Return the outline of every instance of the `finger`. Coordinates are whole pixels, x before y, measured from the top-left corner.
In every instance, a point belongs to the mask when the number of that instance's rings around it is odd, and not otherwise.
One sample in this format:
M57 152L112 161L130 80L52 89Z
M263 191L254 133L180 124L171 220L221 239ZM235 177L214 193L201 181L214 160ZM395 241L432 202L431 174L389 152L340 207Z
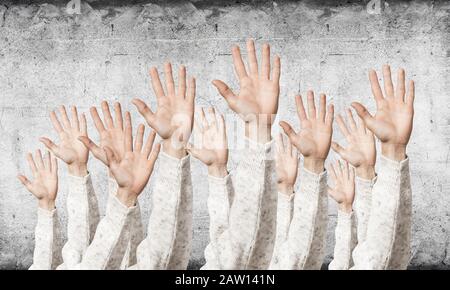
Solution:
M56 115L57 114L53 111L51 112L50 113L50 117L52 124L54 128L57 132L60 137L61 135L61 134L64 130Z
M42 156L40 149L39 149L35 151L35 156L36 164L38 169L45 169L44 164Z
M80 131L80 123L78 118L78 114L76 106L72 106L71 108L72 122L72 126L78 131Z
M328 185L327 191L330 197L337 202L338 202L339 198L339 194L337 193L335 189L329 186Z
M46 148L56 155L58 155L58 147L54 142L49 139L45 137L42 137L38 139L44 144Z
M297 110L298 116L301 122L302 121L307 120L307 116L305 110L302 98L300 95L296 95L295 99L296 103Z
M352 114L351 110L348 107L346 110L347 117L351 131L354 132L357 130L357 126Z
M34 177L36 176L37 172L37 167L32 154L30 153L28 153L27 156L27 160L30 168Z
M225 123L224 116L223 114L219 114L218 121L218 130L221 136L226 139L226 127Z
M51 160L50 153L48 150L46 154L45 155L44 160L44 164L45 168L49 171L52 172Z
M414 81L411 80L409 83L409 89L408 94L406 99L406 103L412 107L413 107L415 96L415 85Z
M209 126L204 110L204 108L202 108L201 107L200 116L202 127L203 130L207 130Z
M82 136L78 137L78 140L83 143L84 146L99 160L106 164L106 158L105 151L96 144L89 138L85 136Z
M217 128L216 112L214 107L209 107L208 110L209 118L211 121L211 127L215 129Z
M338 127L341 132L347 140L349 140L350 134L350 133L345 123L345 122L340 114L337 117L337 121Z
M110 129L114 128L114 125L111 113L110 111L108 102L104 101L102 101L101 106L103 115L105 122L107 128Z
M320 94L320 98L319 103L320 101L319 108L319 120L325 122L326 108L326 95L324 94Z
M140 152L142 150L144 133L145 133L145 126L142 124L140 124L137 129L135 141L134 149L136 152Z
M157 71L156 67L152 67L150 70L150 74L152 85L153 90L157 98L160 98L165 96L165 94L160 80L158 71Z
M272 71L272 81L274 81L277 83L279 83L281 72L281 61L279 56L277 54L274 58L273 66Z
M316 110L314 98L314 94L311 90L307 92L307 99L308 111L308 115L309 119L316 119Z
M291 125L284 121L281 121L279 124L282 128L284 132L291 140L295 137L296 133L292 127L291 126Z
M87 134L87 121L85 113L82 113L81 116L80 120L80 124L81 134L85 136L87 136L88 132Z
M71 127L70 121L67 114L65 106L64 107L63 105L59 107L59 111L61 115L62 122L65 129L70 129Z
M332 179L333 183L336 183L337 179L337 176L336 171L333 164L332 163L328 165L329 170L327 171L329 171L331 179Z
M286 151L291 157L293 153L292 150L293 152L293 147L291 141L290 142L289 138L287 138L285 143Z
M334 167L335 167L336 175L340 180L342 177L342 168L340 160L336 160Z
M349 177L349 167L348 162L345 161L341 163L343 163L343 173L345 178L348 179Z
M98 132L101 133L105 131L105 127L99 115L96 107L91 107L90 109L90 113L92 118L94 122L94 124Z
M370 70L369 73L369 78L371 86L372 93L374 97L378 107L381 101L384 99L382 91L380 86L379 83L377 74L375 70Z
M180 65L178 76L178 94L179 96L184 98L186 95L186 67L182 65L181 67Z
M353 102L351 105L356 111L359 117L363 120L366 127L373 132L375 129L376 125L376 121L374 118L367 110L363 105L357 102Z
M393 82L392 82L390 66L385 64L382 69L383 73L384 87L387 98L394 98L394 93Z
M175 88L172 70L172 66L170 62L166 62L164 65L164 72L166 84L166 87L168 96L175 96Z
M212 83L217 89L219 92L225 99L230 105L231 102L235 102L237 97L236 96L232 90L223 82L219 80L214 80Z
M278 153L282 154L283 152L284 154L285 150L283 142L283 138L281 133L277 134L276 138L275 142L276 140L277 149Z
M232 54L235 71L239 79L241 79L247 76L246 70L242 58L239 46L235 45L232 49Z
M333 150L334 151L342 157L343 156L345 152L345 148L341 146L341 145L336 142L332 142L331 145L331 146Z
M247 48L248 60L250 72L251 75L256 78L258 77L258 66L256 54L254 41L251 39L250 38L247 42Z
M354 183L355 181L355 170L352 166L349 170L349 178L351 183Z
M51 162L52 172L57 178L58 168L58 163L57 159L53 154L51 157Z
M20 182L29 190L30 190L31 184L31 183L26 176L20 174L20 175L17 176Z
M270 75L270 45L266 43L264 43L262 49L262 57L261 74L261 78L264 79L269 79Z
M152 149L156 134L156 132L152 130L149 134L143 151L145 156L148 158L151 153Z
M132 100L132 102L136 107L139 112L144 118L146 120L147 124L153 128L154 128L155 116L155 115L145 102L140 99L136 98Z
M121 128L119 129L123 130L123 120L121 104L118 102L117 101L114 105L115 117L115 124L116 128Z
M325 123L327 126L332 127L333 122L334 118L334 106L333 104L329 104L328 107L326 116Z
M131 116L129 112L127 111L125 114L125 135L124 139L125 145L125 152L133 152L133 144L132 129Z
M160 152L161 144L157 142L151 151L149 158L149 163L152 170L157 159Z
M404 69L400 68L398 71L397 78L396 89L396 93L395 95L396 99L401 100L403 103L405 100L405 95L406 91L405 84L405 73Z
M196 79L193 77L192 76L189 80L188 92L187 93L187 98L190 102L194 103L195 98L196 94Z

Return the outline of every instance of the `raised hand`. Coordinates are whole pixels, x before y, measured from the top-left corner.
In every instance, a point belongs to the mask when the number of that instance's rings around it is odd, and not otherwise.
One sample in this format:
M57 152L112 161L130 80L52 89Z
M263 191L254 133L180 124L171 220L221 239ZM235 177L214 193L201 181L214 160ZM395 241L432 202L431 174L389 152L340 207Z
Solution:
M122 160L125 154L125 134L123 122L123 116L120 103L116 102L114 105L115 115L114 120L111 114L108 103L104 100L101 104L104 120L101 119L96 108L97 107L91 107L90 112L96 128L100 137L100 144L96 145L93 141L86 136L81 136L80 140L92 153L95 157L105 164L107 164L106 152L102 149L107 145L113 151L118 161ZM125 112L125 118L131 125L131 117L129 112Z
M405 72L402 68L398 70L397 82L395 91L391 76L391 71L389 65L383 65L384 95L380 86L376 72L372 69L369 74L372 92L376 101L377 111L373 117L364 106L357 102L353 102L352 106L363 120L365 124L375 135L381 142L381 150L383 155L388 158L399 161L405 159L406 155L406 148L412 131L414 110L413 106L415 94L414 82L410 80L408 93L406 95L405 80Z
M340 157L356 168L356 175L362 178L369 179L373 179L375 176L376 151L375 140L372 132L366 128L361 118L359 120L357 125L354 119L351 110L347 108L347 117L349 126L347 126L342 116L338 114L337 119L338 126L348 143L347 147L343 147L336 142L332 142L331 148L340 155Z
M284 194L289 195L294 194L294 186L296 181L298 169L298 154L296 149L292 145L289 138L284 138L280 132L276 140L277 145L277 149L275 159L276 163L277 183L278 191Z
M330 163L329 169L330 175L334 185L334 187L329 187L328 190L329 195L337 202L340 210L348 213L352 212L352 207L355 195L355 174L353 169L349 167L348 162L335 161L337 162L334 165Z
M278 109L280 69L280 59L277 55L274 58L272 71L271 71L270 48L269 44L264 44L262 48L262 62L260 68L258 66L254 42L253 40L247 40L248 66L248 70L246 70L240 51L239 46L233 46L232 53L234 66L239 82L239 93L235 94L222 80L214 80L213 84L228 103L229 107L238 114L246 123L246 136L261 142L265 142L271 139L270 130Z
M176 91L172 73L172 67L170 63L166 63L164 67L166 83L166 92L163 88L157 70L154 66L150 71L153 89L155 93L157 101L157 109L154 113L141 99L134 99L133 103L147 122L149 126L153 128L163 140L163 151L175 157L180 158L186 155L185 146L188 141L192 131L194 115L194 102L196 91L195 78L190 78L188 88L186 88L186 68L182 65L179 70L178 83L178 87Z
M308 113L308 117L305 111L302 98L301 96L296 96L296 101L298 116L300 120L301 128L300 132L296 133L292 127L287 122L281 121L280 125L292 143L304 157L304 164L305 168L312 172L319 173L324 170L324 162L328 155L330 147L332 134L332 127L334 112L334 106L330 105L326 109L326 96L323 94L320 95L320 104L319 111L317 114L314 99L314 94L312 91L308 91L307 95Z
M149 135L144 146L144 136L145 126L142 124L138 127L133 147L133 141L131 121L127 117L125 124L125 149L123 158L120 160L112 148L105 146L104 149L108 166L112 175L115 179L118 185L117 197L123 204L129 207L134 206L139 195L145 187L153 171L154 166L160 150L160 144L153 145L156 133L153 130Z
M62 125L54 111L49 114L54 128L57 132L61 143L57 146L53 141L45 137L41 137L40 140L54 155L64 161L68 166L69 174L77 176L83 176L87 175L87 161L88 163L89 152L85 146L80 142L78 138L83 136L87 137L87 126L85 114L78 115L77 109L74 105L71 109L72 117L70 121L65 108L66 107L62 106L58 109L61 115Z
M225 124L224 116L222 114L218 114L212 106L208 110L209 123L208 120L202 107L200 114L201 123L195 122L194 124L195 128L194 131L195 141L201 141L194 144L195 145L189 143L186 148L190 154L208 166L208 174L217 177L224 177L228 174L227 170L228 154L228 148Z
M27 159L34 179L31 181L25 176L21 174L18 175L18 178L25 187L38 199L39 205L42 209L51 210L55 209L55 201L57 196L58 186L58 174L57 176L58 169L56 157L50 155L49 151L43 160L40 150L37 149L34 160L32 154L28 152Z

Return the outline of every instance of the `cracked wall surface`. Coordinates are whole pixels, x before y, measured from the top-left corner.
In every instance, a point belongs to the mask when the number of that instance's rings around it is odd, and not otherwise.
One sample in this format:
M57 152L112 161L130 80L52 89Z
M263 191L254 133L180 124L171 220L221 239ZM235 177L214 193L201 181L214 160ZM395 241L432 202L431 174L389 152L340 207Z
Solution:
M24 154L39 147L37 138L43 135L55 138L47 113L60 104L79 106L79 111L87 111L91 105L99 105L101 100L119 101L132 112L135 123L144 121L129 102L134 97L143 97L155 106L155 99L150 87L148 69L169 59L175 64L186 64L189 73L197 77L198 106L217 106L223 113L232 113L210 83L213 78L224 79L236 87L230 52L233 43L244 44L248 36L256 39L258 47L265 41L271 42L273 52L282 56L282 73L279 117L297 124L293 95L311 88L327 94L340 112L354 100L360 100L374 110L367 74L369 68L380 68L383 63L389 63L395 68L402 66L416 82L416 112L413 135L408 150L411 163L413 198L413 238L411 268L449 268L450 198L450 76L450 3L446 1L388 1L381 14L368 14L364 1L171 1L83 1L81 15L67 15L64 1L24 1L0 1L0 176L0 268L27 268L31 265L36 218L36 202L15 178L18 172L28 172ZM194 209L194 245L190 267L197 268L204 262L203 251L208 241L207 186L206 169L193 159ZM103 213L106 200L107 178L105 167L92 158L90 168ZM337 208L330 199L330 217L326 264L331 260ZM64 225L66 221L65 202L67 192L66 171L62 165L58 207ZM149 217L151 189L140 200L145 223ZM93 124L89 122L91 137L97 138ZM334 138L345 143L339 132L335 130ZM232 151L232 169L235 165L235 155Z

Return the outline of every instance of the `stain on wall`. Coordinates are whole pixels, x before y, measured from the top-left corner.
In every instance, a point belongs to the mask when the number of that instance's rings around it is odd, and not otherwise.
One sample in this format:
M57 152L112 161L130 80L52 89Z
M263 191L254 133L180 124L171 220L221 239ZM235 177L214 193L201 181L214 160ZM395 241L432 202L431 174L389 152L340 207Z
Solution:
M36 201L15 179L18 172L28 172L25 153L40 146L36 139L43 135L55 138L47 113L61 104L79 106L80 111L87 111L91 105L99 105L101 100L119 101L132 112L135 123L144 121L130 104L132 97L143 97L155 106L155 99L149 84L148 68L170 59L175 64L186 64L189 73L197 77L198 106L217 106L223 113L232 113L210 83L213 78L223 79L237 87L229 51L233 43L244 44L247 37L256 38L258 47L265 41L271 42L273 52L282 56L282 73L279 118L298 124L296 120L294 94L311 88L327 94L340 113L354 100L360 100L374 110L367 74L369 68L380 68L383 63L390 63L394 68L405 67L408 76L416 81L416 112L413 135L408 150L411 162L414 223L411 268L449 268L450 196L450 101L450 3L446 1L387 1L381 14L369 14L366 8L367 1L83 1L80 15L68 15L65 10L66 1L0 1L0 199L0 268L27 268L31 265L36 218ZM208 241L207 186L205 167L193 159L194 209L194 246L190 267L199 268L204 262L203 251ZM92 158L89 165L103 213L106 200L106 169ZM66 171L62 165L58 208L64 225L66 221L65 202L67 192ZM326 264L331 260L337 208L330 199L330 217ZM150 212L151 186L140 200L145 222ZM89 122L90 136L98 139L93 124ZM339 132L335 130L334 139L345 143ZM236 165L236 154L232 153L231 169Z

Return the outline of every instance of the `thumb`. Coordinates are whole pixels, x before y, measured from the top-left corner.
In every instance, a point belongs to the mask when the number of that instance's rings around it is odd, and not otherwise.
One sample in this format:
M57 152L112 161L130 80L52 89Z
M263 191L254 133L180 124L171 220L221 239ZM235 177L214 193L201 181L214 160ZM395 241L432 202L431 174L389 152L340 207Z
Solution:
M334 151L342 157L340 158L345 158L343 157L345 154L345 148L344 148L339 144L336 142L332 142L331 145L331 147L333 150Z
M81 136L77 139L90 151L91 151L94 156L95 157L102 162L107 165L106 155L104 150L103 150L97 145L89 138L85 136Z
M296 133L289 123L285 122L286 121L281 121L279 124L282 128L285 134L288 136L292 143L292 138L295 137Z
M116 158L112 149L107 146L105 146L104 149L106 156L106 163L110 168L113 164L114 166L117 162Z
M23 175L19 175L17 176L20 182L28 189L30 188L31 183L28 179L28 178Z
M51 151L53 154L58 155L57 153L58 151L58 147L54 142L49 139L45 137L41 137L40 139L39 137L40 142L41 142L45 145L47 149Z
M236 97L236 96L232 90L223 82L219 80L213 80L212 84L216 87L220 94L224 97L227 102L230 102L235 101Z
M367 128L373 132L376 126L376 121L374 118L363 105L357 102L354 102L350 105L354 108L358 115L364 122Z
M201 150L198 149L194 147L192 143L188 143L186 146L186 149L189 153L190 154L195 157L195 158L200 159L199 157L201 154Z

